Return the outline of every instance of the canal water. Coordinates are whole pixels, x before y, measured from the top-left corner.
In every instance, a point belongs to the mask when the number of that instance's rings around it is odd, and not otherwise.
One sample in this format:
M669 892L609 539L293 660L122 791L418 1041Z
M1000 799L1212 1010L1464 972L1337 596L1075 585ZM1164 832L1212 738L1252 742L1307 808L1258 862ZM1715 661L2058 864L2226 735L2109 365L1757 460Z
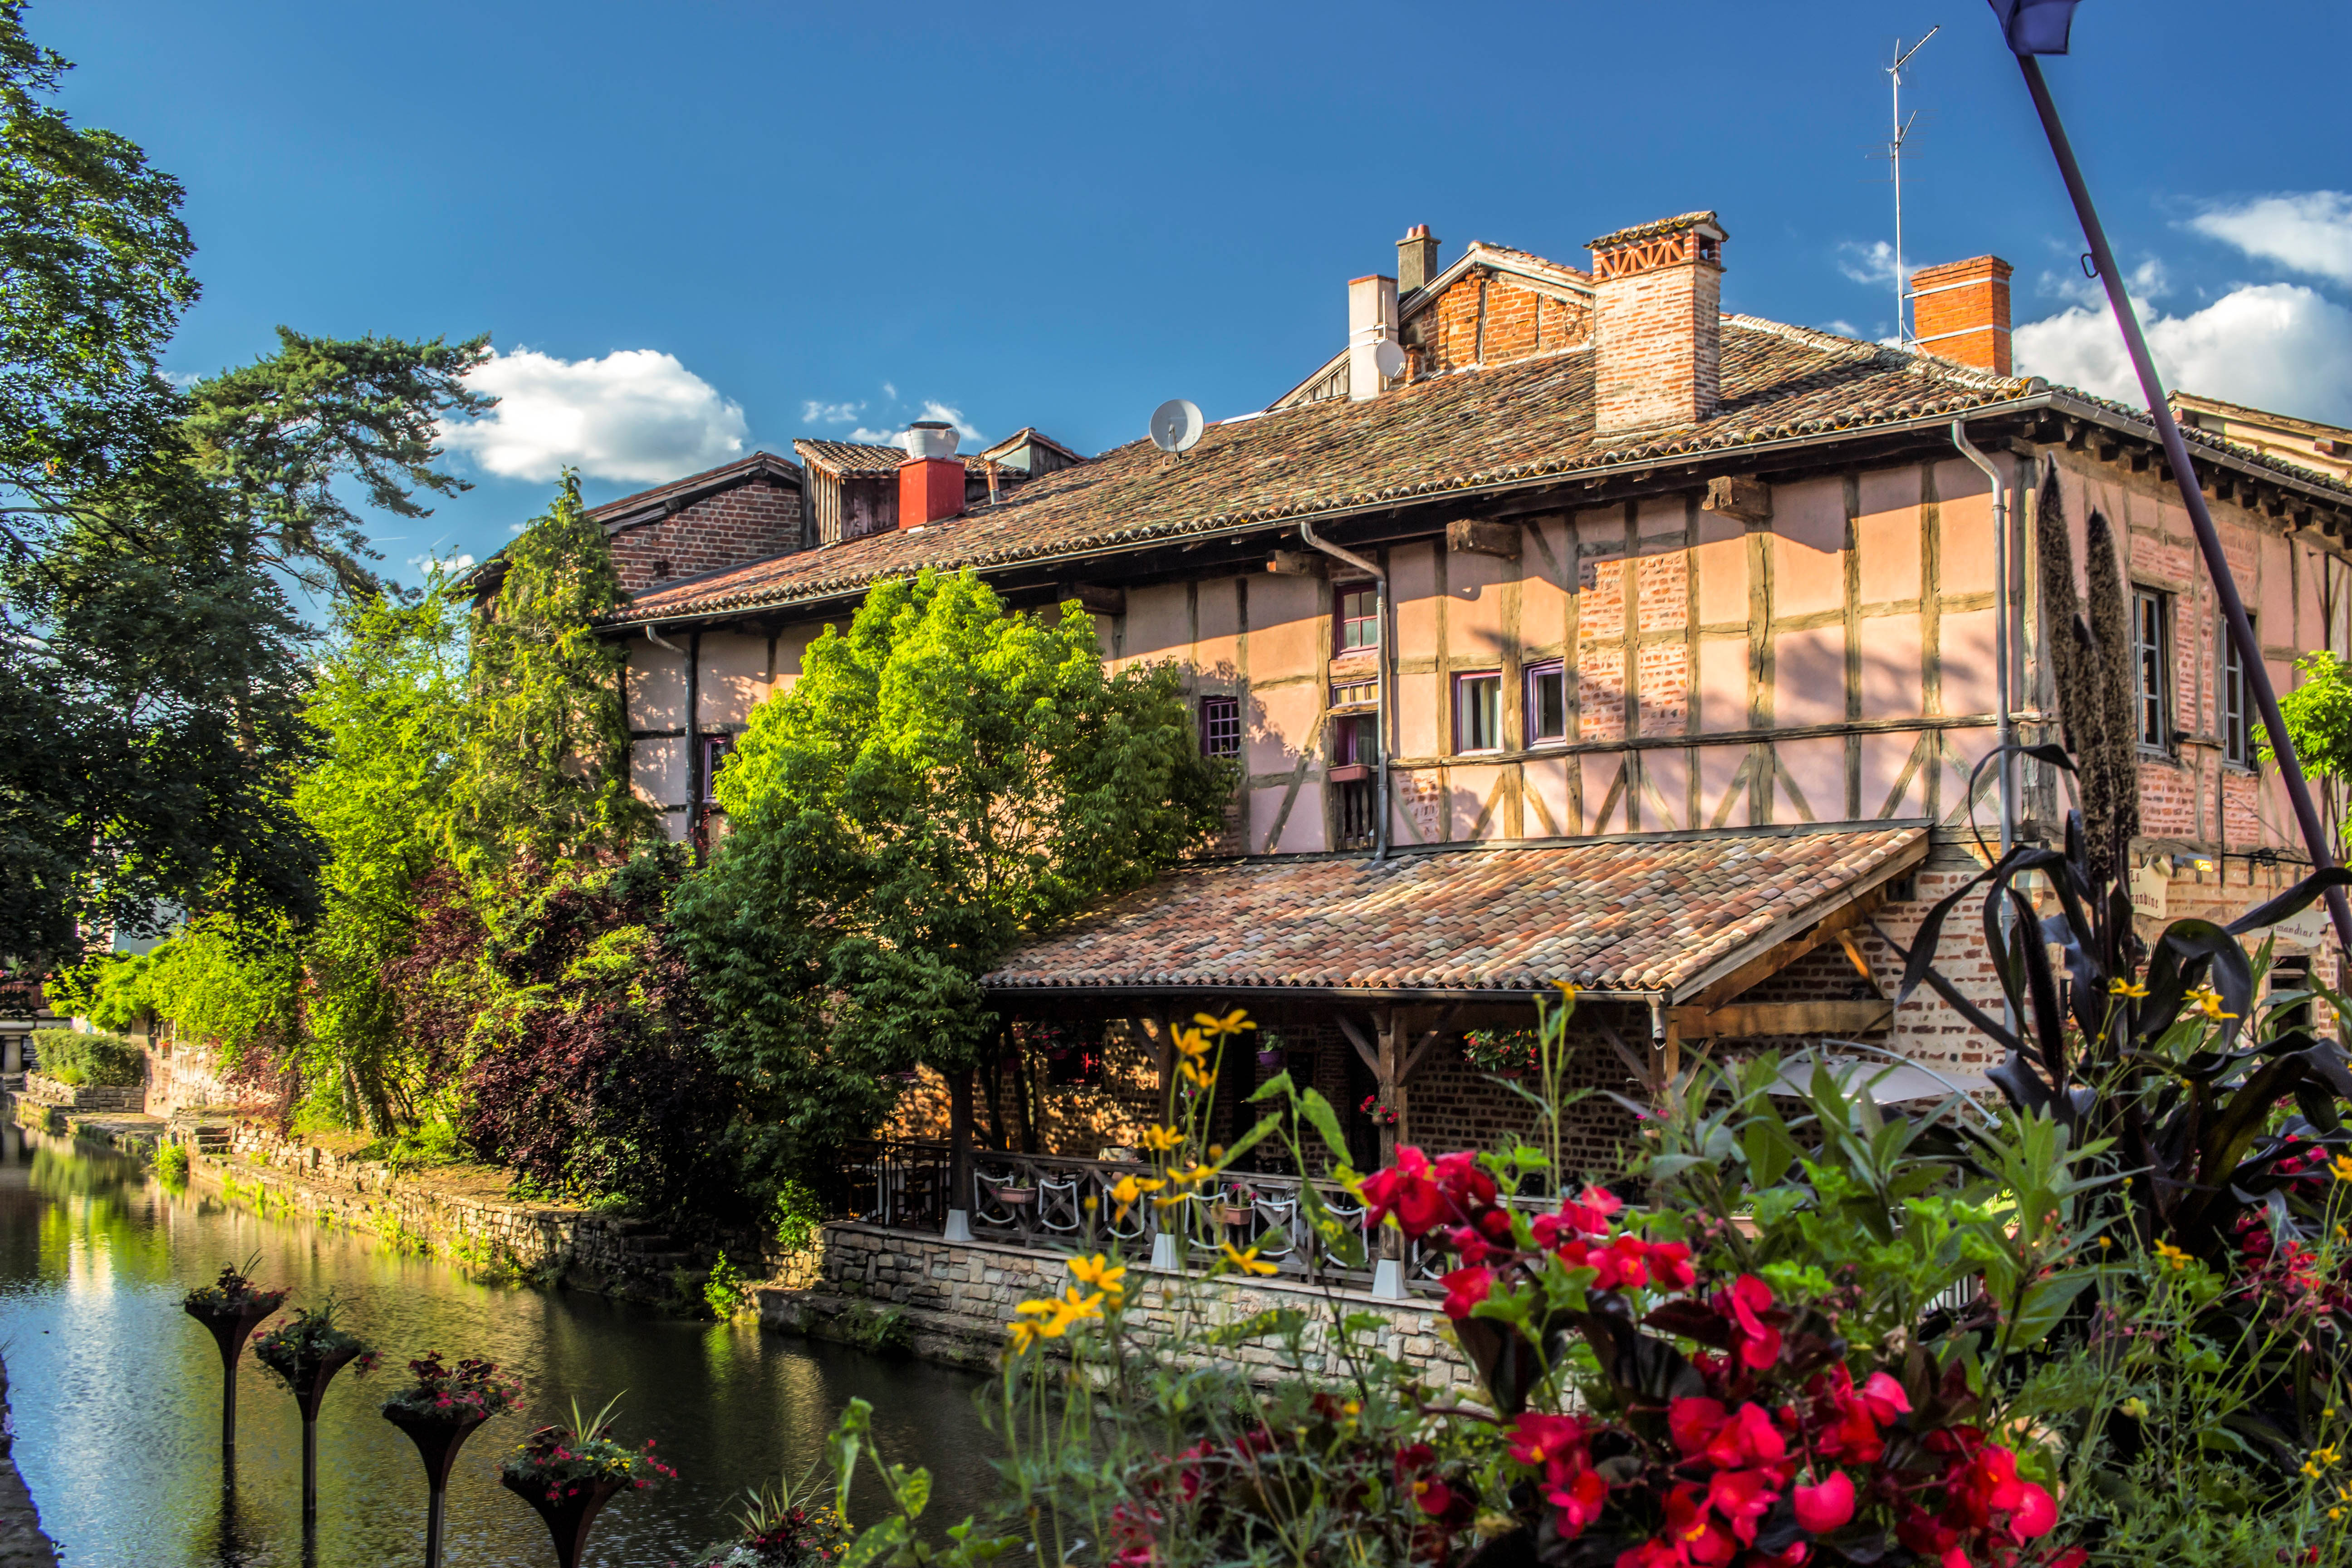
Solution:
M483 1355L521 1374L526 1405L472 1435L451 1479L445 1560L450 1568L541 1568L554 1561L543 1524L497 1481L497 1464L527 1430L620 1394L619 1436L652 1439L679 1479L616 1499L603 1514L586 1562L606 1568L686 1564L726 1531L746 1489L804 1472L851 1396L870 1402L884 1458L932 1470L927 1534L982 1507L993 1489L992 1443L979 1416L975 1376L740 1327L687 1322L590 1295L476 1285L446 1264L394 1252L371 1237L262 1218L205 1196L201 1183L174 1196L142 1168L111 1152L8 1125L0 1131L0 1353L5 1353L19 1467L68 1568L367 1568L421 1560L425 1489L414 1446L377 1413L382 1398L416 1354ZM386 1356L373 1377L339 1376L320 1417L320 1500L316 1538L306 1545L300 1523L300 1425L294 1399L248 1353L242 1359L236 1472L225 1487L218 1439L220 1366L211 1337L179 1308L183 1293L257 1252L257 1279L290 1288L289 1307L339 1296L339 1320ZM876 1517L874 1495L861 1488L862 1521Z

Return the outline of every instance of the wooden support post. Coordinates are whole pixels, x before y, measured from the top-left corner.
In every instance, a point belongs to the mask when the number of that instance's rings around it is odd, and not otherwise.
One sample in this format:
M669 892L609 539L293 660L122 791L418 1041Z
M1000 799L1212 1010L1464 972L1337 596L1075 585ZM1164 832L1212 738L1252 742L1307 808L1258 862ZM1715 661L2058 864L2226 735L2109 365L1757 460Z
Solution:
M949 1191L942 1207L951 1211L967 1211L970 1207L972 1163L973 1094L975 1069L968 1066L950 1075L950 1154L949 1174Z

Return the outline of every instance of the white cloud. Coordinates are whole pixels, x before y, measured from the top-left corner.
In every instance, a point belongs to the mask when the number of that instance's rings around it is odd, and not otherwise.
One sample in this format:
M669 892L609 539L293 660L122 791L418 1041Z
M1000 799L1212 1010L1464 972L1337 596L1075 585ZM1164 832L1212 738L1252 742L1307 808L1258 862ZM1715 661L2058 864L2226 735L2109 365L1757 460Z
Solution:
M2352 420L2352 311L2299 284L2242 285L2194 313L2172 317L2151 306L2139 307L2142 322L2165 385L2329 423ZM2138 405L2144 402L2120 335L2103 300L2096 307L2077 305L2048 319L2018 326L2012 341L2020 371Z
M902 448L906 447L906 432L902 429L892 431L859 426L850 431L845 438L849 441L866 444L897 446Z
M441 441L497 476L545 481L569 465L588 478L656 484L725 462L744 453L748 431L742 410L669 354L651 350L617 351L600 359L569 362L526 349L493 356L467 378L475 389L499 396L499 405L482 418L442 425Z
M866 406L864 402L849 402L829 403L818 400L808 400L803 403L803 420L812 423L842 424L853 419Z
M926 400L922 405L924 419L946 422L955 427L963 440L977 442L981 437L980 430L965 419L960 409L936 400Z
M1874 284L1892 283L1895 276L1895 256L1892 245L1883 240L1864 246L1851 242L1841 243L1837 266L1843 274L1856 283Z
M1850 322L1842 319L1834 319L1823 324L1820 330L1845 337L1857 337L1861 335L1859 329Z
M2252 256L2310 275L2352 285L2352 195L2332 190L2265 195L2233 206L2214 207L2191 220L2189 226Z
M470 553L461 553L454 557L445 559L427 552L408 558L407 564L413 569L455 574L468 569L477 563Z
M919 418L944 422L955 427L963 444L976 443L982 439L982 431L966 419L959 408L935 399L926 399L921 405ZM847 433L845 439L856 442L907 447L907 432L903 426L887 428L876 428L860 426ZM886 388L895 399L896 390L886 383Z
M895 384L885 381L883 387L886 396L893 400L897 399L898 395Z

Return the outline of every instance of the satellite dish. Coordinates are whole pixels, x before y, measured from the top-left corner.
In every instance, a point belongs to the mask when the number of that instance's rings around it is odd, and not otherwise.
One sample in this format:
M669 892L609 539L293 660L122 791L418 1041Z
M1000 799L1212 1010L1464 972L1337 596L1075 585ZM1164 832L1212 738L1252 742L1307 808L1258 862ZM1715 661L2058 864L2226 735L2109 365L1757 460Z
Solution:
M1181 397L1165 402L1154 411L1150 423L1150 434L1156 446L1169 453L1181 453L1198 443L1206 426L1199 406Z
M1386 380L1394 380L1404 374L1407 365L1406 356L1401 347L1393 342L1383 339L1375 344L1372 353L1374 365L1380 375Z

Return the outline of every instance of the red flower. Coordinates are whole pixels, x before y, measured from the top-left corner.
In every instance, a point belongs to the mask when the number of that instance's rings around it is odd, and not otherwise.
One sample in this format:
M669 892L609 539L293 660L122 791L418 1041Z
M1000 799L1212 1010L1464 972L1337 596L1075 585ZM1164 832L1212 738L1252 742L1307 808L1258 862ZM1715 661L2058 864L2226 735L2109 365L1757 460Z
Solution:
M1743 1544L1753 1544L1759 1521L1779 1499L1779 1489L1772 1484L1774 1478L1765 1471L1751 1469L1719 1469L1708 1479L1709 1506L1725 1520Z
M1462 1152L1444 1156L1433 1165L1422 1150L1412 1146L1399 1146L1396 1163L1363 1180L1362 1192L1370 1209L1366 1222L1375 1226L1391 1215L1406 1237L1419 1238L1443 1225L1472 1223L1480 1212L1492 1207L1498 1194L1492 1177L1476 1168L1475 1155Z
M1773 1306L1770 1289L1761 1279L1752 1275L1743 1275L1716 1297L1714 1304L1718 1313L1732 1320L1741 1337L1736 1352L1740 1363L1751 1370L1760 1370L1772 1364L1780 1356L1782 1346L1780 1331L1759 1315Z
M1559 1511L1558 1532L1563 1539L1572 1540L1599 1518L1605 1506L1609 1489L1603 1478L1588 1467L1555 1478L1545 1492L1546 1500ZM1568 1465L1555 1461L1555 1469L1567 1470Z
M1441 1280L1447 1291L1443 1309L1450 1318L1457 1321L1468 1318L1475 1305L1486 1300L1494 1288L1494 1274L1484 1266L1473 1266L1448 1273Z
M1821 1533L1840 1528L1851 1521L1855 1511L1854 1489L1851 1479L1843 1470L1834 1470L1822 1481L1811 1486L1799 1485L1794 1491L1794 1507L1799 1526L1812 1533Z
M1537 1468L1570 1455L1584 1455L1588 1450L1590 1426L1586 1420L1579 1416L1526 1413L1517 1415L1507 1431L1510 1458L1519 1464Z

